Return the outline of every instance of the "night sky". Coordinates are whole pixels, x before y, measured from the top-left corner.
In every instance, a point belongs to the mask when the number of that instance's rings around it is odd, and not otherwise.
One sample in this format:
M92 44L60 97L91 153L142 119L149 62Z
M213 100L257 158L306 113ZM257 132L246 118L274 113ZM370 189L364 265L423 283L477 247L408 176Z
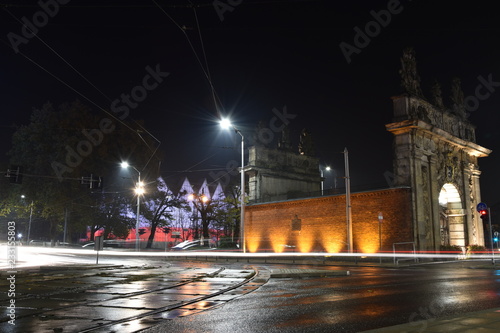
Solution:
M460 77L465 96L473 95L481 77L500 82L500 14L494 1L363 1L221 0L217 11L213 1L146 1L57 1L57 7L49 6L50 15L41 13L44 9L35 1L12 1L0 4L0 86L2 117L0 138L3 157L9 148L14 124L27 124L31 111L49 101L56 105L78 99L106 117L102 109L111 110L113 101L145 84L144 77L151 71L162 73L157 81L147 81L147 94L130 110L129 119L144 120L147 130L161 142L160 148L167 154L161 168L166 178L203 177L214 181L213 172L223 171L232 160L239 161L239 136L233 132L222 132L217 125L218 112L229 116L248 139L260 119L268 126L286 111L293 140L297 144L300 131L308 127L316 144L316 153L323 167L330 165L340 178L343 174L344 161L341 152L348 147L352 186L387 186L384 175L392 170L392 134L385 130L385 124L392 122L392 103L390 97L401 93L399 71L402 52L408 46L414 47L424 95L430 96L430 87L435 79L442 85L445 104L449 104L451 82L454 77ZM490 157L481 159L483 201L492 204L500 201L497 194L500 140L498 129L500 98L499 82L469 118L476 126L477 143L494 151ZM346 57L339 45L356 46L355 35L368 27L372 27L370 40L358 41L357 50ZM32 23L38 18L37 37L24 38L21 29L26 20ZM326 187L333 186L333 173L326 173ZM211 84L220 103L219 110L215 107ZM14 44L13 34L25 39ZM382 23L374 24L376 15ZM114 107L126 105L121 101ZM55 4L54 0L41 2Z

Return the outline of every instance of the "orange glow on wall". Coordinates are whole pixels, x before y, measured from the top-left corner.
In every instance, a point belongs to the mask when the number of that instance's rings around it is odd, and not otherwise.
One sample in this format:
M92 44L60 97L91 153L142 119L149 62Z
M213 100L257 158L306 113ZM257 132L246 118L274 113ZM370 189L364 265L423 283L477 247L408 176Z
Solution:
M374 222L368 221L363 222L358 224L356 228L356 232L354 237L354 241L357 251L363 253L377 253L379 249L379 243L378 222L374 218Z
M378 239L374 240L363 240L362 242L358 242L359 252L364 253L377 253L379 248Z
M246 244L246 248L249 252L254 253L259 249L261 242L261 235L256 233L250 233L252 234L247 234L245 238Z
M299 234L295 235L295 244L297 244L298 251L304 253L311 252L312 249L315 244L315 239L314 235L311 231L310 228L309 230L301 231Z
M272 248L275 253L279 253L284 252L285 248L286 250L286 245L290 245L288 241L288 235L285 234L281 232L277 232L268 236L270 236L270 239Z
M314 252L339 253L347 250L345 204L345 196L341 195L327 197L248 205L245 216L247 248L249 252L272 251L279 253L286 251L297 251L303 253ZM353 251L360 253L376 253L379 249L379 231L378 212L384 212L384 218L381 231L382 235L382 251L392 250L392 244L398 242L413 242L413 230L411 220L411 191L407 189L394 188L390 189L356 193L352 193L352 203ZM300 220L299 225L294 223Z
M327 234L323 234L321 240L322 245L326 252L331 253L337 253L341 251L346 245L341 241L337 239L332 239L331 235Z

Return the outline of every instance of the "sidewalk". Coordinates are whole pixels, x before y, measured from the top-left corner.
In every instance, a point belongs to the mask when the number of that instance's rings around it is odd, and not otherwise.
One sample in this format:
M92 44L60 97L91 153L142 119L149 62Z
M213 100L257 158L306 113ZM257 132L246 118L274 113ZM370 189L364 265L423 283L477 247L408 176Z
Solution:
M500 307L492 309L469 313L463 315L440 318L431 318L427 320L415 321L410 323L372 330L364 331L362 333L402 333L425 332L439 332L474 333L478 332L491 333L496 333L500 332Z

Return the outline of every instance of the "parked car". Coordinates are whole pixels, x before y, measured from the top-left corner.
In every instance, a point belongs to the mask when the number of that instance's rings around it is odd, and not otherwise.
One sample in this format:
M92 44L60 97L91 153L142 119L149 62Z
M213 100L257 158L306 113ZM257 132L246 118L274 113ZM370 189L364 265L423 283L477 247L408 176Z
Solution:
M171 248L172 251L190 250L199 249L209 249L209 241L205 240L203 245L201 245L201 241L199 240L194 240L190 241L184 241L176 245Z
M103 243L103 247L106 248L118 248L122 247L120 243L118 241L114 240L104 240ZM89 242L83 245L82 244L82 248L94 248L94 242Z

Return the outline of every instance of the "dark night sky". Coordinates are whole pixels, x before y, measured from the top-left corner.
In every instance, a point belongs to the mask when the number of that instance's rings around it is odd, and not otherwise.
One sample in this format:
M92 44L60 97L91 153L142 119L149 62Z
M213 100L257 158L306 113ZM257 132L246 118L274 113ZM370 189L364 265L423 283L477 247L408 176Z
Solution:
M480 75L500 82L500 18L495 1L400 1L331 1L253 0L231 1L240 4L223 13L224 21L220 19L211 1L146 1L69 1L39 29L38 36L19 46L19 51L36 62L39 67L11 49L8 32L21 34L21 18L26 17L30 22L41 9L36 1L11 1L4 2L0 9L1 48L0 57L0 89L3 120L0 135L2 152L8 151L13 124L27 124L32 109L50 101L57 105L78 98L106 116L96 105L109 111L112 101L141 83L149 66L171 74L129 114L130 119L143 119L148 130L161 141L161 147L166 153L163 169L165 175L172 177L187 174L176 171L223 168L232 159L239 161L239 135L219 131L216 121L217 115L208 81L196 57L205 65L205 55L214 88L221 101L224 113L230 114L235 124L247 137L260 119L269 122L275 108L297 116L289 121L294 140L302 128L308 128L314 137L317 153L323 166L329 164L343 176L343 148L349 148L352 185L385 185L384 173L392 169L392 135L384 129L393 117L390 97L401 93L398 71L403 50L407 45L415 48L423 90L426 94L435 78L443 85L444 97L448 98L452 77L461 77L465 96L473 95ZM499 118L500 91L491 94L471 116L470 120L477 125L477 143L494 151L490 157L481 160L483 200L492 204L500 201L496 193L499 183L495 173L500 165L497 151L500 147L500 137L496 128ZM394 5L397 10L390 20L348 64L339 46L341 42L354 44L355 27L363 28L374 19L370 11L378 12ZM197 175L211 179L204 170ZM196 11L188 7L189 2L196 4ZM178 26L184 26L188 39ZM330 176L325 186L332 186Z

